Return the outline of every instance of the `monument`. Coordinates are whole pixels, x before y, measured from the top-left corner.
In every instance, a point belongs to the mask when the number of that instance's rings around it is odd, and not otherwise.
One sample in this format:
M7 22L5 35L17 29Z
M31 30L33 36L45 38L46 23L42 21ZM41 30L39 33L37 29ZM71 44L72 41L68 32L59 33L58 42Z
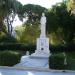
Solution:
M37 45L35 52L36 53L34 53L30 56L34 56L45 57L49 57L50 53L49 46L49 38L46 37L46 18L44 13L43 12L40 20L40 25L41 33L39 38L37 38L37 40L36 47Z
M36 48L35 53L34 53L30 55L29 56L29 52L26 53L26 55L21 57L21 59L20 63L15 65L16 66L18 66L23 67L21 66L25 67L23 66L28 67L42 68L49 68L48 58L49 59L48 57L50 56L49 43L49 38L46 37L46 18L44 13L42 13L42 16L40 20L40 27L41 31L40 36L41 37L37 38Z

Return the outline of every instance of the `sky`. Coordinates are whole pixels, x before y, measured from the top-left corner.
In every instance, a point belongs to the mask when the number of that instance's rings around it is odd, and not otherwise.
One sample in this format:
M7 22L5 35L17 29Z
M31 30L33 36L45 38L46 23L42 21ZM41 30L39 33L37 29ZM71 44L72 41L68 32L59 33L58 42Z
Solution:
M44 7L49 8L53 5L54 5L59 2L62 2L62 0L16 0L22 3L23 5L28 4L33 4L40 5ZM18 25L22 25L22 22L18 19L17 15L15 19L16 21L13 22L13 27L17 26Z
M17 0L20 2L24 5L25 4L35 4L40 5L44 7L49 8L53 5L57 3L55 2L61 2L63 0Z

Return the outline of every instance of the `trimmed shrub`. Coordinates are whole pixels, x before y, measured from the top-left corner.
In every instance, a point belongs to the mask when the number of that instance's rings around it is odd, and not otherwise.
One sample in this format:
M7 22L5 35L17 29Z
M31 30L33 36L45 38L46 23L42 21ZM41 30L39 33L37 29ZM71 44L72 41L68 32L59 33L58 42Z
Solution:
M65 49L65 46L60 45L56 46L50 45L50 51L53 53L57 53L65 51L66 47Z
M50 47L50 51L53 53L66 52L70 52L75 51L75 44L67 44L63 45L60 45L56 46L52 45L48 46Z
M67 69L71 70L75 70L75 51L71 52L67 52L66 54L67 58Z
M30 53L30 54L34 52L36 50L36 46L34 45L28 45L20 43L2 43L4 44L0 44L0 50L3 50L1 51L6 50L18 50L25 51L29 51Z
M49 57L49 68L54 69L65 69L64 61L64 57L62 53L58 53L60 54L54 54Z
M75 59L69 58L67 60L67 69L70 70L75 70Z
M17 43L18 42L17 39L12 36L7 35L1 38L0 39L0 43Z
M12 66L20 62L21 54L17 52L9 51L0 51L0 66Z

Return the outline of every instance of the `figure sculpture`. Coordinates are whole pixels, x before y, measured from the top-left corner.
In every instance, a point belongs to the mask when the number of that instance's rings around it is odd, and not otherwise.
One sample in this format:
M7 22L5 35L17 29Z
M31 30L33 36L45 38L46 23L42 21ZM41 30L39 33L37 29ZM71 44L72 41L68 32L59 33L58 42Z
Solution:
M46 18L44 13L42 13L42 16L40 20L41 28L40 27L41 31L41 35L39 36L44 37L46 36L45 32L46 34Z

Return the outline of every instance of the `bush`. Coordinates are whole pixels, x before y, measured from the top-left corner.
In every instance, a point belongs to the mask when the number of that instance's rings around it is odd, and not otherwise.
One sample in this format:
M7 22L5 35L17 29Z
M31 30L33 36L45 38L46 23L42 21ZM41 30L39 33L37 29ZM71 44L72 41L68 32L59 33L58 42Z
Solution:
M18 42L17 39L12 36L7 35L1 38L0 39L0 43L14 43Z
M36 47L35 45L27 45L19 43L2 43L4 44L0 44L0 50L3 50L1 51L6 50L17 50L26 51L30 51L28 52L33 53L35 51Z
M67 61L67 69L70 70L75 70L75 59L68 58Z
M50 49L52 53L57 53L62 52L66 50L65 46L60 45L56 46L50 45Z
M59 45L56 46L52 45L48 46L50 47L50 51L53 53L66 52L70 52L75 51L75 44L71 43L71 44Z
M64 61L64 57L62 53L58 54L54 54L49 57L49 68L54 69L65 69Z
M17 52L9 51L1 51L0 54L0 65L3 66L12 66L20 62L21 54Z
M71 52L67 52L66 54L67 58L67 69L71 70L75 70L75 51Z

